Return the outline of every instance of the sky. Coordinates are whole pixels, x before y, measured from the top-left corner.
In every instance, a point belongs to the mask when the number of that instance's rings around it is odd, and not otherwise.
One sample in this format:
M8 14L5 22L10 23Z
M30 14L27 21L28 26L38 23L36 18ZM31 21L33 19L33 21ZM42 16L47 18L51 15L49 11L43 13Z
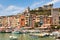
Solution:
M51 3L55 4L52 6L55 8L60 8L60 0L0 0L0 16L12 15L16 15L18 13L22 13L29 5L30 9L34 9L38 7L40 7L44 5L53 4Z

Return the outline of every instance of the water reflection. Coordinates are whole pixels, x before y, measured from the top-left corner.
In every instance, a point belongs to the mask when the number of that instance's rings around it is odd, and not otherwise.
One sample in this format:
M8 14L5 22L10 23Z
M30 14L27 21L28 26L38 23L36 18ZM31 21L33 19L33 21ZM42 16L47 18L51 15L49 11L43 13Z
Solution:
M54 40L56 39L48 38L40 38L33 36L29 36L29 34L17 34L5 33L0 33L0 40L10 40L9 37L10 36L14 36L18 37L18 40Z

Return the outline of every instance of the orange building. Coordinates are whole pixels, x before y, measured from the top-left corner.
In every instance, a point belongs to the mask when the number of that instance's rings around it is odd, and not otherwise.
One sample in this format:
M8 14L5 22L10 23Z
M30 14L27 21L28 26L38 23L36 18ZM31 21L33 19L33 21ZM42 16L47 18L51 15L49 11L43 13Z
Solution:
M20 20L20 27L24 27L25 25L25 16L22 14L20 17L19 22Z

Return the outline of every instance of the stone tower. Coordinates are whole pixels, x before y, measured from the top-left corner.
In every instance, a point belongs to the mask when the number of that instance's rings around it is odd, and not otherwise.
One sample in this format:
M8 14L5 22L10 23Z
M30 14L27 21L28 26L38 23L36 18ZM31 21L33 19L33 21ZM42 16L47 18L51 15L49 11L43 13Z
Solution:
M51 14L52 12L51 16L52 14L53 21L52 19L53 25L59 25L59 12L58 8L54 8L53 10L52 8Z

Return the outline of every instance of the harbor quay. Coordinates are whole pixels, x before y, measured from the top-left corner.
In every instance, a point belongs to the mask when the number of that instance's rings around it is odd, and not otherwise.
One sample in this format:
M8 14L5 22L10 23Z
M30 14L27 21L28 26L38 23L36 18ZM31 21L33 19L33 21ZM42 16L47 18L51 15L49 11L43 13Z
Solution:
M60 39L60 8L53 8L53 4L45 5L41 7L36 8L31 10L30 7L28 7L22 13L18 13L16 15L0 16L0 32L1 34L0 35L6 35L6 37L7 39L6 40L12 39L11 40L20 40L20 38L21 38L21 40L28 40L29 39L29 40L35 40L36 39L36 40L40 40L41 39L41 40L46 40L47 39L47 40L55 40L55 39ZM0 36L0 39L3 40L1 39L1 36ZM8 39L8 37L10 38ZM7 36L7 35L9 35ZM19 37L21 37L19 38ZM22 38L22 37L24 37ZM47 38L45 39L45 38ZM2 33L3 33L3 34ZM4 34L5 33L5 34ZM14 35L15 34L15 35ZM58 35L59 35L59 36ZM4 38L5 38L5 37ZM35 38L34 38L35 37ZM24 39L23 38L24 38ZM29 38L30 38L30 39Z

